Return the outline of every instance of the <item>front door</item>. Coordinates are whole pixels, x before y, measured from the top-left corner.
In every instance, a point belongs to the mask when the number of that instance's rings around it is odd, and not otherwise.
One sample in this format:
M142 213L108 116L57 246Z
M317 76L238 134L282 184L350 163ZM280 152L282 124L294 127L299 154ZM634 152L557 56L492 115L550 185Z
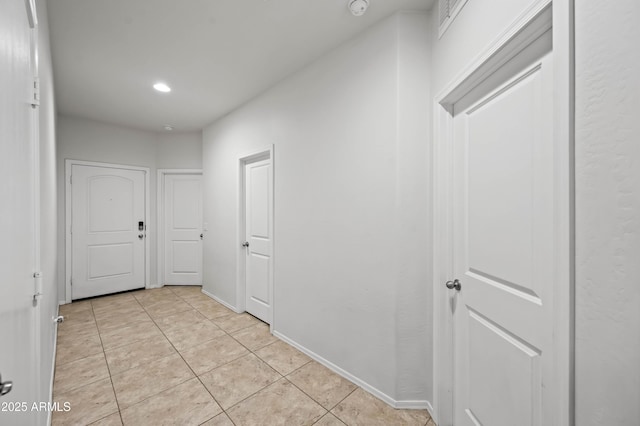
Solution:
M145 287L146 278L145 261L146 250L145 195L145 171L103 166L77 165L73 164L71 178L72 198L72 299L79 299Z
M552 54L548 53L516 76L512 75L495 90L458 112L454 106L453 150L454 154L453 173L453 258L455 282L449 282L454 314L454 425L523 426L549 424L550 391L552 387L552 358L554 254L554 175Z
M202 285L202 280L203 255L202 250L202 174L166 174L164 184L164 251L164 284L173 285Z
M269 159L248 163L245 166L245 226L246 238L244 243L246 251L246 310L250 313L264 321L270 324L272 298L271 291L271 271L272 239L271 218L272 210L271 163Z

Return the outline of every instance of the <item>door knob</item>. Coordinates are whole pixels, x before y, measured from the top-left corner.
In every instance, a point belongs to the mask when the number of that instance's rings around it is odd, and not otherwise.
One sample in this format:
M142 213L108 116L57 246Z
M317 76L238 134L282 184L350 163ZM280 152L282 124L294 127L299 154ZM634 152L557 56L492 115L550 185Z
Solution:
M458 291L462 290L461 289L461 284L458 279L453 280L455 281L447 281L446 284L445 284L448 289L454 289Z
M202 232L200 235L200 238L202 241L204 236Z
M12 389L13 384L12 383L11 381L3 382L2 381L1 374L0 376L0 396L8 394Z
M245 241L242 245L242 247L249 247L249 242Z
M144 235L143 234L139 234L138 237L141 241L144 237Z

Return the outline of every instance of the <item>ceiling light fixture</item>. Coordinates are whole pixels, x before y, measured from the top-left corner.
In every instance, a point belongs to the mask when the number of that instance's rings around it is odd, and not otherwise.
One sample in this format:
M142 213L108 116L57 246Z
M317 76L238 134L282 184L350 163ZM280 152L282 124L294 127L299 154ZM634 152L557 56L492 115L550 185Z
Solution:
M160 82L156 83L153 86L154 89L160 92L166 93L171 91L171 89L167 84Z
M173 126L166 124L168 125L164 125L163 128L166 131L171 131L175 128Z
M351 12L354 16L363 16L366 11L369 5L369 0L349 0L348 7Z

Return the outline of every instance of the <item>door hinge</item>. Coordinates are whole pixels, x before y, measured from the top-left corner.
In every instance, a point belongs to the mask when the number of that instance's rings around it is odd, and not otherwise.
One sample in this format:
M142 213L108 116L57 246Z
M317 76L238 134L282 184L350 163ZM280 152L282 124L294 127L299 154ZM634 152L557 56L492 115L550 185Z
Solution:
M71 276L70 280L70 284L72 287L73 283L73 279Z
M72 179L73 181L72 176L73 175L70 175L70 178L69 183L72 184Z
M31 106L34 108L40 105L40 84L39 77L34 77L33 80L32 88L33 90L32 95Z
M41 297L43 293L42 292L42 272L38 271L37 271L33 273L34 281L34 286L35 290L34 292L33 299L34 301Z

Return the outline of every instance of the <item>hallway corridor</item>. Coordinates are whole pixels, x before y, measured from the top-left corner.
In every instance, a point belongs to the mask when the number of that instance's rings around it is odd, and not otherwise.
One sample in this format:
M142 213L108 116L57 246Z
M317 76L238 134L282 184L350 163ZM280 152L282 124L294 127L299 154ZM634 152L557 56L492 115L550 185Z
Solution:
M53 399L63 408L66 401L72 409L54 413L53 425L263 425L435 425L425 410L395 410L350 382L333 373L294 348L272 336L267 325L247 314L237 314L203 294L200 287L176 286L111 295L61 306L60 311L66 321L59 326Z

